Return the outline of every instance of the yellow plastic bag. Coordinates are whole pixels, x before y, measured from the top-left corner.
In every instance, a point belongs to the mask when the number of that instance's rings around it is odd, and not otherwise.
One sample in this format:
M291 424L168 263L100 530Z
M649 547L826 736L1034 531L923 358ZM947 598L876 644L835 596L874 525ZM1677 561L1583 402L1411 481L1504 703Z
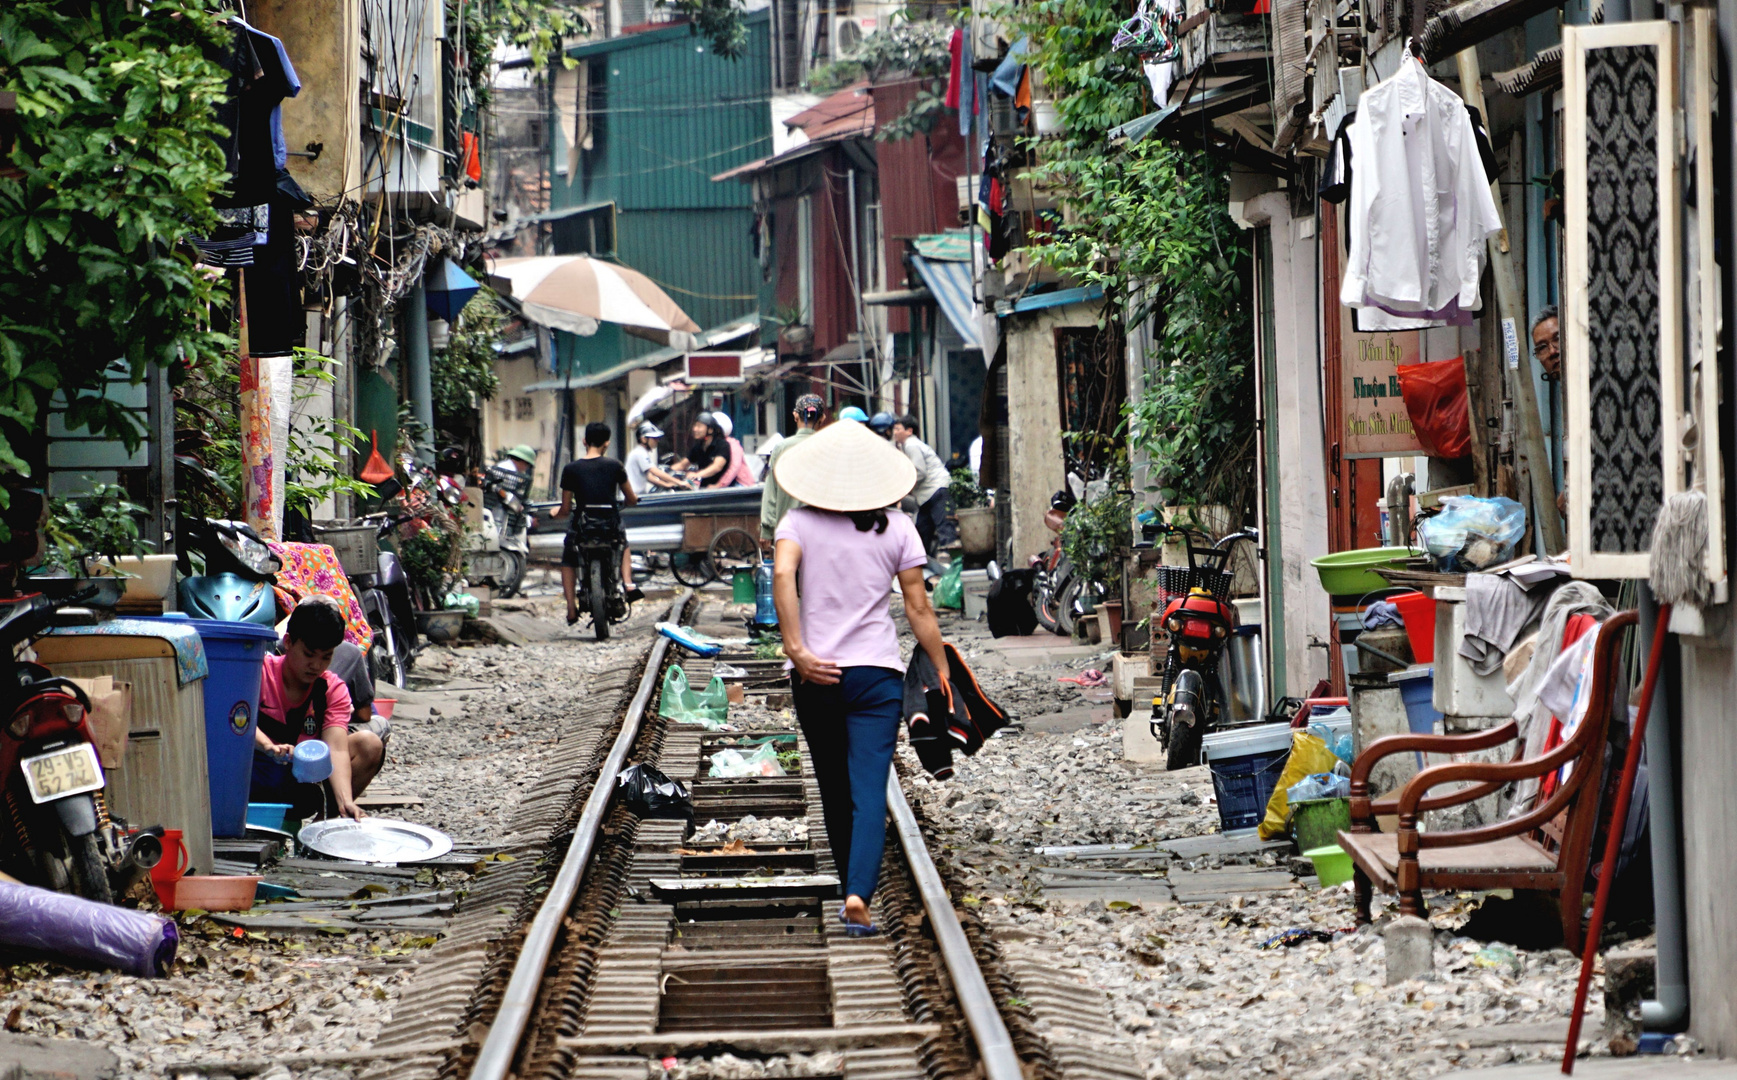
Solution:
M1265 815L1258 827L1258 836L1264 840L1272 840L1284 836L1287 830L1288 803L1287 791L1290 787L1313 773L1331 772L1338 759L1323 740L1301 729L1294 733L1289 757L1266 807Z

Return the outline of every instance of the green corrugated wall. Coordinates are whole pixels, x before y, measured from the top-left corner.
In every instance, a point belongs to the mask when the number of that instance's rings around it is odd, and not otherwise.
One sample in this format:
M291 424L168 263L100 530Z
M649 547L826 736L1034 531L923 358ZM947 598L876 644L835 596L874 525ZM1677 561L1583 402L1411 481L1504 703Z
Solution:
M713 328L770 303L770 286L762 282L751 244L752 186L738 181L712 182L712 175L771 154L769 11L745 15L749 38L742 57L733 61L715 56L706 40L683 25L577 46L568 53L604 82L592 84L594 149L583 152L572 183L554 173L553 208L612 200L616 203L616 258L656 281L701 328ZM582 375L659 348L657 344L606 328L593 338L565 341L564 357ZM565 155L564 143L556 139L550 153Z

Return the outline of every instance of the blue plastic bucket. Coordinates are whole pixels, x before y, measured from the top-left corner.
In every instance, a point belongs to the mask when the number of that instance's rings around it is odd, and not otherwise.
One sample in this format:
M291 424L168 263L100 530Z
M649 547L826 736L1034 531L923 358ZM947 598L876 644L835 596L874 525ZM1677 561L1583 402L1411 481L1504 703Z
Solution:
M1433 706L1433 666L1418 666L1388 674L1389 684L1398 686L1407 714L1408 727L1411 734L1434 734L1444 715ZM1424 755L1420 752L1415 754L1418 768L1424 768Z
M274 629L251 623L195 619L188 622L199 632L206 652L210 673L203 685L209 785L213 836L219 837L242 837L245 833L263 664L278 638Z
M1217 799L1222 831L1226 833L1255 828L1264 817L1266 807L1289 755L1293 733L1286 724L1268 724L1211 733L1203 740L1202 753L1208 763Z

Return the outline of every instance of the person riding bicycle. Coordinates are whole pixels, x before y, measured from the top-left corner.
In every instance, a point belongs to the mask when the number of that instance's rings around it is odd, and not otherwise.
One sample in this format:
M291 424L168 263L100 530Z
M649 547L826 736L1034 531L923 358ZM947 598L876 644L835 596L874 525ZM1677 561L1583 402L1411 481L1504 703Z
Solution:
M617 490L622 495L623 505L630 507L639 502L622 463L605 454L613 431L606 423L592 422L587 425L584 433L585 455L565 466L561 477L562 501L552 516L562 518L577 509L566 535L562 559L562 577L568 624L575 625L579 618L576 595L576 578L582 559L578 542L580 525L590 507L599 506L615 507ZM621 581L628 601L643 599L643 592L633 584L631 556L626 544L626 536L617 512L615 523L622 549Z

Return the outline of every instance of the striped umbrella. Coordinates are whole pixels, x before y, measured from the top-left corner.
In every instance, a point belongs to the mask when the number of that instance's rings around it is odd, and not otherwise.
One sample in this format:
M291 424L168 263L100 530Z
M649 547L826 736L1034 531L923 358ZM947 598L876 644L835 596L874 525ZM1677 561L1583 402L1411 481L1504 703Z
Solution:
M691 348L700 327L658 286L638 271L587 256L540 256L494 260L490 267L493 287L519 301L525 317L539 324L585 336L594 335L602 322L617 323L631 333L683 349Z

